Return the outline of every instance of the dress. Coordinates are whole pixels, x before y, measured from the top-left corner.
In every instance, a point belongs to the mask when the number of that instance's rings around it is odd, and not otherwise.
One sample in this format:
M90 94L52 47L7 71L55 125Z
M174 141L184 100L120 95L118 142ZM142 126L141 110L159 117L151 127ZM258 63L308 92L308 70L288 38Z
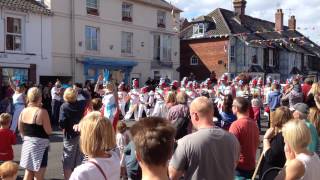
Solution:
M103 97L102 102L104 106L104 116L110 120L111 124L113 124L114 116L117 108L116 107L116 103L115 98L113 93L108 93Z
M11 125L10 130L14 132L16 131L19 119L20 114L25 107L24 96L24 94L22 93L16 93L12 96L14 108L14 112L12 120L12 124Z

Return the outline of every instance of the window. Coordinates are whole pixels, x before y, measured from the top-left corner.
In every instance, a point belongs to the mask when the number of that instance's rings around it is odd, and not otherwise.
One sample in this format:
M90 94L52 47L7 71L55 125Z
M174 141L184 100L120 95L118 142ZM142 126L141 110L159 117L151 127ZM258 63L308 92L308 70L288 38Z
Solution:
M198 65L199 63L199 58L195 55L193 55L190 60L190 65Z
M99 29L95 27L87 26L86 25L85 32L85 40L86 50L95 51L99 50L98 49L98 43L99 33Z
M166 12L164 11L158 11L157 14L157 26L160 28L165 28L166 26Z
M274 61L273 50L269 49L269 66L271 67L275 66Z
M230 62L233 63L235 62L235 48L232 44L232 46L230 46Z
M203 35L205 30L205 26L204 23L198 23L200 24L195 24L193 27L193 35Z
M122 5L122 20L125 21L132 22L132 15L133 5L128 3L125 3L125 1Z
M6 50L13 51L22 51L22 21L20 18L8 17L6 19L6 37L5 35L6 41Z
M133 39L133 33L129 32L122 32L121 50L121 53L127 55L132 55Z
M98 4L98 0L86 0L86 4L87 14L98 16L99 15Z
M154 59L156 60L171 61L172 49L172 40L170 35L165 35L155 34L154 37Z

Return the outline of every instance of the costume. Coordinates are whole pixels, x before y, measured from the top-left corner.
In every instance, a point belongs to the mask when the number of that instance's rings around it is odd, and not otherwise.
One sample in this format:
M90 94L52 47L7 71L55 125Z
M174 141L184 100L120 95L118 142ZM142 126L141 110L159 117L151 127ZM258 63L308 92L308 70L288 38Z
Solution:
M145 112L147 116L148 112L147 114L148 109L147 109L149 97L148 92L148 87L144 87L140 89L142 90L141 91L139 97L140 101L139 104L138 117L139 119L142 118L143 112Z
M129 120L131 117L133 113L134 115L134 117L137 122L138 118L138 113L139 99L140 101L139 97L139 93L140 95L139 90L138 82L135 78L133 81L133 87L129 93L130 101L130 106L128 111L125 116L125 120Z
M153 114L152 112L152 116L159 117L166 117L166 110L164 98L165 96L164 92L165 93L164 89L165 87L165 82L160 80L159 87L156 89L155 94L156 103L154 109Z
M126 101L127 99L128 94L125 90L124 88L126 87L124 87L125 85L123 81L122 84L121 82L118 88L119 89L118 94L118 98L119 106L122 116L124 117L126 113L125 112Z
M25 103L24 101L25 95L22 93L14 93L12 97L13 100L14 112L12 120L12 123L10 129L11 131L16 132L17 127L19 119L20 114L25 107Z

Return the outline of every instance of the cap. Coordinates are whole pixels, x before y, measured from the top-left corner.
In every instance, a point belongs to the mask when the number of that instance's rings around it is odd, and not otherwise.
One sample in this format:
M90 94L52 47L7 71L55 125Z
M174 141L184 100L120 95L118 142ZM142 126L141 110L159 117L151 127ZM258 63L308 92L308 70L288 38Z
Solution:
M307 104L303 103L298 103L294 105L292 109L291 107L290 110L295 110L299 112L304 114L308 114L308 110L309 108Z

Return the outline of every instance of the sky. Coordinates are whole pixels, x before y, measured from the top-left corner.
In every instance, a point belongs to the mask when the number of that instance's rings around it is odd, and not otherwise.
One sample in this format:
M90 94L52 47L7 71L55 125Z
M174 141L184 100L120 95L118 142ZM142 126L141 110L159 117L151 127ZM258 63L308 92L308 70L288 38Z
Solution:
M282 8L284 13L284 25L288 25L288 19L291 15L295 15L297 22L297 30L303 34L308 37L313 41L320 45L320 0L256 0L247 0L246 13L248 15L262 19L274 22L276 9ZM181 17L184 17L190 20L199 16L207 14L217 8L223 8L233 10L233 0L171 0L171 3L184 11L181 15Z

